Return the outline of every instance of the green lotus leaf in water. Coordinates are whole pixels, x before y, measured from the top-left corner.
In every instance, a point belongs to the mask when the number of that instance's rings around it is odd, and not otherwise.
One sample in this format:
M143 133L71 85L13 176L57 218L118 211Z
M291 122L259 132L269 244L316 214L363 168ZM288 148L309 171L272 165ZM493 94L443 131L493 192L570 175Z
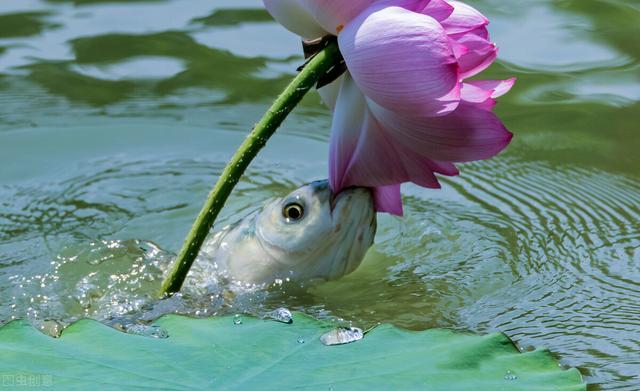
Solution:
M471 390L586 390L580 374L576 369L563 370L545 349L521 353L504 334L498 333L481 336L466 335L438 329L417 332L402 330L389 325L382 325L369 332L363 340L344 345L324 346L319 338L335 326L295 313L293 325L242 316L242 321L232 317L194 319L175 315L166 315L155 322L169 333L168 339L158 339L122 333L92 320L82 320L73 324L57 339L44 335L23 321L14 321L0 328L0 378L17 386L16 381L47 385L54 389L246 389L281 389L302 388L326 390L386 389Z

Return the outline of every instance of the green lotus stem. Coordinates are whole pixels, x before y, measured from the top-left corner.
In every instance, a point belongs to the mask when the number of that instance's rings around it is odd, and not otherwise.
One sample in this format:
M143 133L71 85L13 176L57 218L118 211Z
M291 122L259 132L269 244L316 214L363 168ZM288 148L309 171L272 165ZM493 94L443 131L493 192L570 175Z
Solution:
M342 59L336 40L328 40L325 47L309 60L298 74L280 95L240 146L223 171L208 197L185 240L183 245L169 273L163 282L160 295L165 296L179 291L210 230L231 192L251 162L291 111L300 102L304 96L322 77L327 75L341 63Z

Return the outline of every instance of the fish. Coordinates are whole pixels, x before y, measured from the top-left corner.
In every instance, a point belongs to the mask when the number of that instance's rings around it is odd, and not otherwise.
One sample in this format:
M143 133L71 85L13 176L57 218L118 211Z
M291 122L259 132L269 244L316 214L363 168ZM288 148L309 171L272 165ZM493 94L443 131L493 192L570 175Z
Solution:
M119 240L106 239L67 246L53 261L51 270L41 272L39 279L26 276L16 279L8 295L18 298L15 306L1 320L28 317L35 326L50 335L57 336L67 325L80 318L90 317L124 332L162 338L166 336L163 330L147 323L167 312L197 315L223 312L226 307L237 309L247 297L258 300L275 283L337 279L354 271L360 264L373 243L376 230L376 218L371 191L365 188L349 188L334 195L325 179L307 184L280 198L271 199L231 224L211 232L191 269L180 294L161 300L157 297L159 285L175 259L174 254L149 241L134 239Z
M196 262L201 268L203 263L215 270L217 274L229 280L255 284L267 284L282 281L335 280L354 271L360 264L374 241L377 225L372 193L368 188L352 187L335 194L331 190L327 180L320 180L304 185L284 197L270 201L237 222L222 229L205 242Z

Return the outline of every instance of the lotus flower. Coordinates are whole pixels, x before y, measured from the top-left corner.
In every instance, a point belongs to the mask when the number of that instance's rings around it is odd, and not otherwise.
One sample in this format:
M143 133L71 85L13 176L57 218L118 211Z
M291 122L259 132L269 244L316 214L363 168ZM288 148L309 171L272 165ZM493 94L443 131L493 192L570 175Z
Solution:
M503 80L465 81L488 67L496 58L497 48L489 39L487 28L488 19L475 9L459 1L426 0L264 0L265 6L275 19L288 29L306 39L317 38L328 34L337 35L339 47L349 70L332 83L318 90L324 101L334 112L330 145L329 180L334 192L352 186L373 187L378 211L402 215L400 184L408 181L429 188L440 188L436 173L451 176L459 174L454 162L465 162L493 157L507 146L513 136L492 111L497 98L510 90L516 79Z

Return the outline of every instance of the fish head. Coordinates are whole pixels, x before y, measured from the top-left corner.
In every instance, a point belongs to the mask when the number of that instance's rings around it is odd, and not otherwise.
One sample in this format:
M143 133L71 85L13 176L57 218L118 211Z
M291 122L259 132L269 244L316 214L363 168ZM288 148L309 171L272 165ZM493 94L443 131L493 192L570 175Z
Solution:
M287 271L293 279L336 279L353 271L358 267L369 247L373 244L376 228L376 217L372 195L370 189L355 187L346 189L336 195L332 192L327 181L323 180L304 185L283 198L277 199L265 207L257 217L255 229L256 236L278 269Z

